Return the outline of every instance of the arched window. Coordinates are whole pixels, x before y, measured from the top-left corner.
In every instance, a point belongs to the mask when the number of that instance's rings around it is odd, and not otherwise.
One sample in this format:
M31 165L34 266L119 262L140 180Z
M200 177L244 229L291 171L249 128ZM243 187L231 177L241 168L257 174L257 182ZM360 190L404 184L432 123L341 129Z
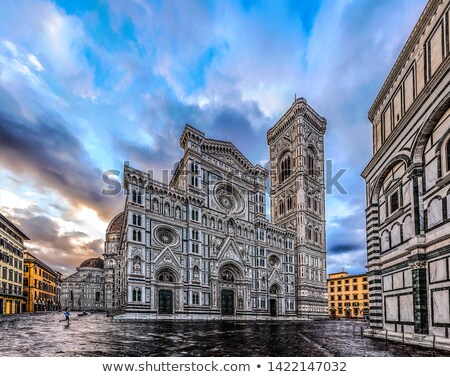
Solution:
M318 234L317 230L314 230L314 242L318 243Z
M137 217L135 213L134 215L133 213L132 218L133 225L136 225L137 223Z
M291 210L293 206L292 205L292 197L288 197L287 200L287 210L289 211Z
M313 156L310 154L308 154L307 157L307 171L309 175L313 176L315 172L314 169L314 156Z
M135 242L137 239L137 232L138 231L134 230L132 232L132 238Z
M133 302L137 301L137 293L136 289L133 289L132 294L132 300Z
M137 234L137 241L140 242L142 241L141 235L141 231L138 231Z
M141 291L139 288L137 291L137 301L140 302L142 301Z
M137 202L137 194L136 190L133 190L132 195L132 200L133 202Z
M138 191L137 194L137 202L138 204L142 204L142 195L140 191Z
M141 226L141 216L139 216L141 215L137 216L137 225L140 226Z
M100 301L100 292L97 291L95 294L95 301L98 302Z
M287 178L289 178L292 172L291 162L291 158L289 154L285 154L281 157L280 161L279 170L280 183L284 182Z
M73 291L70 291L69 296L71 297L69 298L71 302L72 300L73 302L74 298Z
M192 295L192 304L195 305L199 305L199 293L197 292L193 292Z
M280 215L283 215L284 213L285 208L284 201L280 201L279 206L279 211Z
M312 147L308 147L306 154L306 167L308 175L313 176L315 175L315 155L316 155L314 150Z

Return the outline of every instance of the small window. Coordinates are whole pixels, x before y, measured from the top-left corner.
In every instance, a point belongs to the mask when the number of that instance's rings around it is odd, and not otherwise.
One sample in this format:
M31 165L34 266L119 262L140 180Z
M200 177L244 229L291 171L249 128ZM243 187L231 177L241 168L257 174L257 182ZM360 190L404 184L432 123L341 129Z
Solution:
M390 204L391 214L395 212L399 209L399 195L398 191L397 191L393 193L390 198Z
M308 154L307 157L307 169L308 175L313 176L314 176L315 172L314 164L314 157L312 155Z

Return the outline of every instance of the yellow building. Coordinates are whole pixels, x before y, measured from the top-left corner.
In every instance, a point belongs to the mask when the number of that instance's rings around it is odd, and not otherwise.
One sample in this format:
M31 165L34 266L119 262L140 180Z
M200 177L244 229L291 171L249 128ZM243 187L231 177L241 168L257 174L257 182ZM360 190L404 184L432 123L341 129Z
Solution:
M61 274L58 272L52 269L40 260L28 252L24 252L24 292L26 299L26 312L48 311L59 310L60 308L60 300Z
M330 274L327 281L328 293L328 313L331 318L340 318L344 317L349 318L363 318L369 316L369 298L368 279L366 274L355 275L349 276L348 272L340 272L336 273Z
M0 212L0 314L13 314L20 313L24 311L25 302L23 294L23 253L25 249L24 245L24 241L29 239L26 235L4 216Z

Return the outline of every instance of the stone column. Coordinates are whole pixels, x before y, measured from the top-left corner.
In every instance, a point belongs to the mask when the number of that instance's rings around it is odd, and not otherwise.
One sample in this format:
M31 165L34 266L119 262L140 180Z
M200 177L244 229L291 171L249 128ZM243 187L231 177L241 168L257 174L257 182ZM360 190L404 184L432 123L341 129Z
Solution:
M381 329L383 325L382 314L382 287L381 280L380 257L380 249L378 229L379 224L378 211L378 203L369 205L366 211L367 237L367 261L369 290L370 316L370 327L376 329Z
M410 176L412 184L412 209L414 224L415 235L424 234L424 222L423 199L423 169L420 167L414 167L411 171Z
M413 300L414 322L414 331L418 334L428 334L428 317L427 294L427 263L424 255L418 254L410 258L410 267L412 271L413 291Z

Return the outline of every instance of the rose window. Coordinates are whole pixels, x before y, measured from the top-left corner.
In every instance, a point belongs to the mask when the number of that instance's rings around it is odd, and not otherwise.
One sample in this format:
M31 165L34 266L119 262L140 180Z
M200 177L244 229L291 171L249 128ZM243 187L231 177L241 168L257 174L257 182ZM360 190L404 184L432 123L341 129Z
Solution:
M221 183L216 186L215 191L215 198L220 207L228 212L237 211L241 209L243 205L243 200L241 194L234 187L229 184L225 184Z
M271 257L270 255L269 261L269 265L274 268L279 266L280 262L280 260L277 256L273 255Z
M168 246L175 245L178 241L178 237L176 233L173 229L165 227L158 227L155 231L155 237L158 242L164 245Z

